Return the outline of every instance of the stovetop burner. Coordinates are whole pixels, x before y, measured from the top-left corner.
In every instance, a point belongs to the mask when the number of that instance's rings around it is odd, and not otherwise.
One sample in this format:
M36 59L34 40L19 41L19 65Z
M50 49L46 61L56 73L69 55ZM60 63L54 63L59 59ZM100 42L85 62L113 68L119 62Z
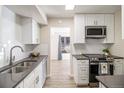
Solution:
M81 54L89 58L91 62L92 60L92 62L95 61L113 61L113 57L109 56L105 56L104 54Z

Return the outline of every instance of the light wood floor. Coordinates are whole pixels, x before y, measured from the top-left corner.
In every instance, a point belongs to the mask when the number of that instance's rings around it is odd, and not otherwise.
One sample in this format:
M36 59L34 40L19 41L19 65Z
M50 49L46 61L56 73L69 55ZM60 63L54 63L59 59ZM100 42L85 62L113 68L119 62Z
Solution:
M76 86L76 85L73 79L69 76L70 66L70 62L66 60L62 61L52 61L51 64L51 76L49 79L48 77L45 83L44 88L75 88Z

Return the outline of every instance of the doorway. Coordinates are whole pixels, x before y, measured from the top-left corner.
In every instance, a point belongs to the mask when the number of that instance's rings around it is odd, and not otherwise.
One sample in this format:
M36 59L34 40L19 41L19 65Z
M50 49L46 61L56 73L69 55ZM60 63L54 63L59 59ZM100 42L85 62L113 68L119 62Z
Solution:
M66 27L51 27L50 34L50 43L51 41L50 46L50 51L51 49L50 54L50 59L52 60L56 60L60 61L64 60L68 61L66 60L70 61L70 28Z
M68 27L51 27L50 32L50 78L47 79L44 87L50 87L54 88L58 87L61 88L70 87L68 88L76 87L76 85L73 78L70 77L70 72L71 68L70 57L71 57L70 52L70 28Z

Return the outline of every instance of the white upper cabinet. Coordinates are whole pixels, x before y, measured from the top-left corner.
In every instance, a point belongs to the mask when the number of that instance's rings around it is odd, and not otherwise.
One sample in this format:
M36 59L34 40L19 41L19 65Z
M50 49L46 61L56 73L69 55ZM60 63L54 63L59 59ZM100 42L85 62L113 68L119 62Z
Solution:
M85 18L86 26L101 26L102 25L103 27L104 23L104 14L86 14L86 20Z
M106 32L107 35L104 43L114 43L114 33L115 35L114 26L114 15L112 14L105 14L105 26L108 28L106 30L107 34Z
M78 14L80 15L75 15L74 20L74 43L85 43L85 17L86 16L82 15Z
M32 18L28 18L24 17L26 18L22 18L22 43L25 44L40 44L40 27L38 23L34 20Z
M106 26L107 30L106 28L106 39L105 37L102 43L114 43L114 35L115 37L114 33L115 35L114 28L114 14L76 14L74 18L74 36L73 34L74 38L74 43L85 43L86 40L85 35L85 26Z

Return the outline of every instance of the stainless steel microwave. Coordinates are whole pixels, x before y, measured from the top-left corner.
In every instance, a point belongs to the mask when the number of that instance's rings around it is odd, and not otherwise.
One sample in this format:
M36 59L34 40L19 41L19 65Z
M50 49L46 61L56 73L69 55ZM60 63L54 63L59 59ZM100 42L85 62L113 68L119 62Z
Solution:
M86 26L85 29L85 34L86 38L90 38L99 39L107 37L106 36L106 26Z

